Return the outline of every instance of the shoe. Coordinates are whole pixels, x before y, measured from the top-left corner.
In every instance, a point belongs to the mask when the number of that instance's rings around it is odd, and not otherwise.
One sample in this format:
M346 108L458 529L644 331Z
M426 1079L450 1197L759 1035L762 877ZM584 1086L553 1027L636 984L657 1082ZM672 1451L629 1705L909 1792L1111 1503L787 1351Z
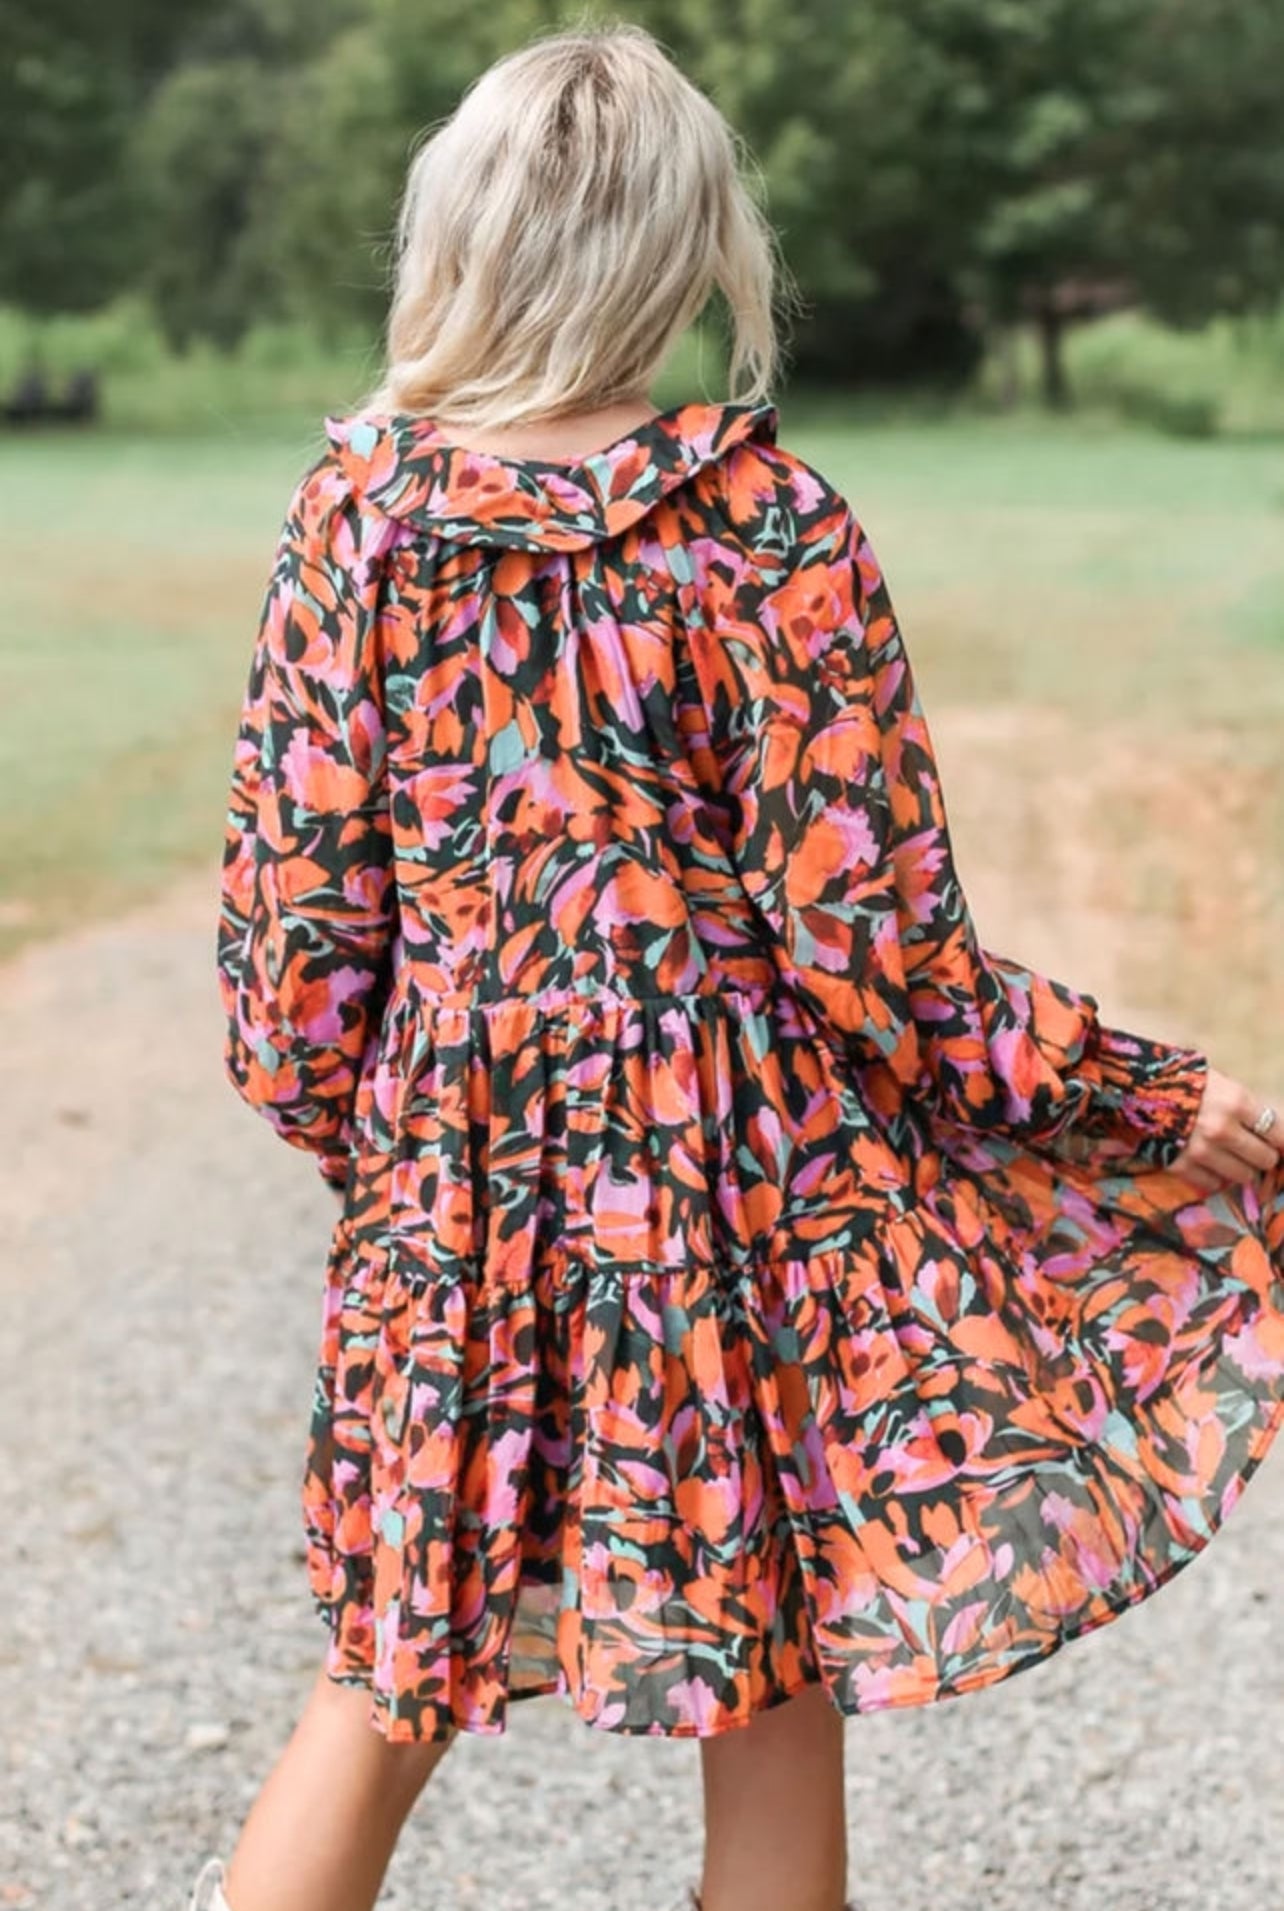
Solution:
M206 1861L197 1877L187 1911L232 1911L223 1889L225 1873L222 1863L216 1855Z

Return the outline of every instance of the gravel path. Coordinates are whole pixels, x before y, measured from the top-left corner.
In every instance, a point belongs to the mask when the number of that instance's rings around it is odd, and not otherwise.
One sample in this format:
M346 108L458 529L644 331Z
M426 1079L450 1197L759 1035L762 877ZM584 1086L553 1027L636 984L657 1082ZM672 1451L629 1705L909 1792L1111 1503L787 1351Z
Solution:
M307 1159L284 1147L223 1082L212 959L215 893L209 877L182 885L152 909L29 953L0 976L6 1047L0 1117L4 1316L0 1332L8 1614L0 1649L4 1766L0 1824L0 1906L58 1911L182 1911L202 1856L226 1852L312 1681L324 1634L305 1593L297 1496L320 1316L320 1275L335 1205ZM1284 1896L1284 1462L1271 1456L1216 1544L1153 1599L1036 1667L962 1701L853 1720L848 1733L852 1884L868 1911L1023 1911L1035 1902L1072 1911L1276 1911ZM504 1738L458 1742L407 1827L380 1903L410 1911L668 1911L695 1873L699 1839L696 1749L594 1734L559 1700L519 1705ZM1006 897L984 899L991 944L1040 960Z

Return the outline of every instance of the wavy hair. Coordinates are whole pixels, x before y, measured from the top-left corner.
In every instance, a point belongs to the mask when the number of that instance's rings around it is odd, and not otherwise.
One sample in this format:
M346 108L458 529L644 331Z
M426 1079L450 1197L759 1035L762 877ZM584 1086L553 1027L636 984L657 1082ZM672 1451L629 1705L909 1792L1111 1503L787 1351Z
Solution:
M636 24L611 22L549 32L497 60L470 83L452 115L429 129L410 165L398 221L396 266L383 377L367 408L425 414L476 427L515 424L592 409L647 392L674 342L720 291L730 319L729 399L755 403L769 396L782 362L776 307L796 308L797 290L754 191L762 176L740 136L651 34Z

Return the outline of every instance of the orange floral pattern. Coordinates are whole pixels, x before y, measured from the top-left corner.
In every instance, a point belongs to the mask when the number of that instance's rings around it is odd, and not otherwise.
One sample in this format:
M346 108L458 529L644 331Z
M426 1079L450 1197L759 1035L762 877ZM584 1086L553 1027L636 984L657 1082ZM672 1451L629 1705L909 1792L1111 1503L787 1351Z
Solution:
M503 1730L510 1699L556 1691L604 1730L715 1734L817 1681L848 1714L941 1700L1018 1672L1151 1594L1208 1543L1266 1452L1284 1413L1284 1175L1206 1195L1173 1168L1201 1103L1207 1057L1105 1026L1093 998L982 946L959 884L930 736L884 578L863 525L821 472L781 446L771 405L675 406L593 456L562 465L469 452L426 418L341 419L291 501L255 647L234 754L217 944L231 1082L345 1197L329 1253L315 1401L301 1492L312 1595L328 1626L330 1675L370 1688L373 1721L394 1741Z

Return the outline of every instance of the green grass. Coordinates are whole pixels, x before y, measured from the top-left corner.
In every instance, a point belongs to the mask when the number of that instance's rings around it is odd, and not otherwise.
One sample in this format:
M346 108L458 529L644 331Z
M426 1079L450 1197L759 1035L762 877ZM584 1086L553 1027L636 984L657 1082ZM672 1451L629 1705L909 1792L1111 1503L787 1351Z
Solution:
M125 298L99 313L34 321L11 307L0 307L0 385L7 391L34 360L55 390L79 367L96 369L101 381L104 428L126 434L277 436L327 411L355 403L376 381L378 366L374 341L358 336L325 344L299 324L262 324L249 333L235 351L226 352L199 341L182 355L168 349L143 301Z
M34 362L56 392L77 369L89 366L100 374L103 429L123 435L268 439L307 429L322 415L355 407L379 380L379 341L361 333L325 342L299 323L259 323L229 352L199 341L181 355L169 349L142 300L126 298L98 313L36 320L0 304L0 390L7 392ZM725 388L722 344L712 330L696 325L678 339L653 391L661 405L693 392Z
M1228 776L1260 776L1261 804L1244 815L1262 842L1284 847L1277 745L1284 719L1284 445L1172 441L1139 428L1032 418L881 421L801 401L781 404L781 441L812 461L843 490L864 522L887 573L929 710L1033 708L1064 724L1070 755L1091 762L1097 735L1126 725L1146 761L1192 761L1197 775L1222 775L1199 756L1212 737L1227 750ZM234 728L273 544L290 488L318 444L316 413L292 427L147 438L116 432L61 438L0 437L5 546L3 809L0 813L0 950L149 895L185 867L207 865L220 844ZM1039 778L1038 739L1013 758L1012 774ZM1151 797L1133 792L1109 809L1115 820ZM1153 867L1137 881L1164 887Z
M378 341L362 330L324 340L300 322L262 321L229 352L199 341L182 355L170 350L144 300L126 296L97 312L38 319L0 304L0 387L7 390L35 356L55 386L84 365L102 374L107 427L126 432L275 434L323 411L353 404L377 380ZM1081 422L1136 423L1173 438L1284 439L1284 312L1279 310L1246 318L1217 318L1196 331L1176 332L1135 311L1072 326L1065 338L1066 367ZM677 390L720 389L723 346L714 326L696 326L678 343L666 383ZM952 413L982 416L998 410L1003 371L998 354L982 366L971 387L950 401ZM1037 341L1027 327L1014 340L1013 357L1023 410L1039 418ZM941 401L927 394L876 396L860 408L864 416L929 419Z
M1005 694L1051 698L1088 709L1109 704L1179 716L1183 708L1231 721L1264 696L1278 708L1284 680L1284 442L1175 441L1093 417L1052 423L1022 412L1010 418L862 423L813 415L800 419L793 440L845 490L882 560L895 599L910 592L913 628L932 653L934 678L944 695L966 698L987 670L999 669Z
M0 441L0 481L8 530L3 577L7 606L3 637L5 720L0 736L0 775L8 799L0 815L0 948L111 909L163 885L178 868L207 858L221 828L219 786L230 771L232 737L227 725L249 658L248 642L289 485L307 456L303 435L269 444L101 439Z
M56 387L79 367L91 366L102 375L107 427L126 432L275 434L323 411L353 404L377 380L378 341L362 330L324 339L300 322L259 321L230 352L200 341L180 355L169 349L144 299L128 295L95 313L38 318L0 304L0 388L7 389L35 357ZM1065 358L1078 411L1107 425L1130 421L1175 438L1284 439L1284 304L1277 311L1244 318L1219 317L1195 331L1176 332L1135 311L1074 325L1066 335ZM712 325L693 327L675 349L668 384L679 390L721 389L722 341ZM951 401L951 411L967 415L998 410L1003 371L998 354L982 366L971 387ZM1012 355L1024 410L1038 414L1038 352L1034 334L1025 327L1014 340ZM929 417L940 400L911 393L875 398L862 412L872 416Z

